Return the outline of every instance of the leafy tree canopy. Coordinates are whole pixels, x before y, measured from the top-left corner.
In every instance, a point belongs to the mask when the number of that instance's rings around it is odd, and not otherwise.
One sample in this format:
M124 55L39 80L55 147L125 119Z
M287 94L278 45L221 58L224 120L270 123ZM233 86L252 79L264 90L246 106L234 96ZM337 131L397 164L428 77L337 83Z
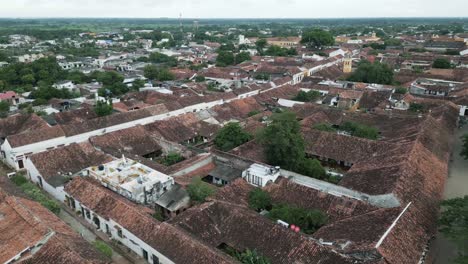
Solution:
M200 202L200 203L205 202L207 198L215 193L215 191L212 186L202 181L200 177L195 177L192 181L187 187L187 191L190 197L193 201Z
M321 29L309 29L304 32L302 36L301 43L306 45L311 48L316 48L318 49L324 46L329 46L333 45L335 41L333 36L331 33Z
M438 58L434 60L433 64L433 68L446 69L450 69L452 66L449 60L444 58Z
M385 84L392 84L394 80L394 74L392 68L385 64L379 62L371 63L366 60L364 60L359 63L357 70L353 73L351 75L348 79L349 81L358 82L370 83Z
M252 136L243 130L241 126L237 123L232 122L229 123L220 130L214 140L214 143L217 148L223 151L227 151L231 150L236 147L239 146L252 139Z
M457 198L445 201L441 203L442 209L442 213L440 218L438 222L440 232L449 239L455 243L458 249L459 256L455 259L455 263L464 264L468 263L468 195L463 198Z
M249 207L257 211L266 210L270 210L272 206L272 201L270 195L266 192L259 188L256 188L251 191L250 192L248 196L248 201Z
M113 106L111 102L107 102L105 101L99 100L94 108L95 113L99 116L104 116L112 114L113 110Z

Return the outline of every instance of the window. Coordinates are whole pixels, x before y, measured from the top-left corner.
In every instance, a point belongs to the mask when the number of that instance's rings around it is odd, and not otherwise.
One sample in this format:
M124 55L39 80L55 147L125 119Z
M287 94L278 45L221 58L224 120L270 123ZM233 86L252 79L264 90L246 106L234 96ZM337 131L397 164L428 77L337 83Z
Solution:
M149 257L148 252L144 249L142 249L143 257L144 259L149 261Z
M160 264L159 259L158 257L153 254L153 256L152 254L153 264Z

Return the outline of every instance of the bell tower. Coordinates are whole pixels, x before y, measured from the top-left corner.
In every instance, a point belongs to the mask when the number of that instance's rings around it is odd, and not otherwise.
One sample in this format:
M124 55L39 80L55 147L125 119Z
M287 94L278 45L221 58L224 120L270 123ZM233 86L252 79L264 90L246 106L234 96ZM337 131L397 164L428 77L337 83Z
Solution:
M351 73L352 71L352 58L350 56L346 56L344 60L343 72L346 73Z

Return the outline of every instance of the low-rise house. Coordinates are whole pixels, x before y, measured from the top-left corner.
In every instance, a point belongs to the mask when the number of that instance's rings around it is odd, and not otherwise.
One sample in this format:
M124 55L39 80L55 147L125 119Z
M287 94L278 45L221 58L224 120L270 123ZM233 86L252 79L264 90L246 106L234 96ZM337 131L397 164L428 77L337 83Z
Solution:
M110 262L90 244L87 243L81 236L76 233L64 222L51 212L38 203L19 197L2 194L2 190L0 188L0 214L1 218L0 225L0 262L8 264L13 263L33 263L37 264L58 263L81 264L102 264Z
M255 186L260 187L265 187L268 183L272 183L276 181L276 180L280 175L280 171L279 167L274 167L258 164L252 164L249 168L242 172L242 178L243 178L249 183Z
M53 87L57 89L65 89L71 91L75 90L76 88L75 84L72 81L66 80L54 84Z
M24 166L31 181L37 184L59 201L65 201L65 195L63 191L65 184L75 176L82 176L86 168L99 165L111 161L112 157L96 150L90 143L82 143L80 144L72 144L68 146L58 148L32 155L26 158Z
M200 263L221 264L234 263L233 259L228 256L193 237L183 230L167 223L160 223L151 216L154 211L130 202L123 197L107 189L97 181L87 178L78 177L72 180L66 187L68 206L79 212L84 219L95 226L97 230L104 232L111 238L119 242L144 259L149 263L159 263L163 264L176 263Z
M0 93L0 102L2 102L4 101L8 103L13 106L19 105L20 103L24 102L24 99L13 91L6 91L8 92Z
M174 187L174 179L166 174L159 172L133 160L124 157L98 166L93 166L86 169L83 174L95 179L101 183L104 186L116 192L130 200L140 204L153 204L166 192Z

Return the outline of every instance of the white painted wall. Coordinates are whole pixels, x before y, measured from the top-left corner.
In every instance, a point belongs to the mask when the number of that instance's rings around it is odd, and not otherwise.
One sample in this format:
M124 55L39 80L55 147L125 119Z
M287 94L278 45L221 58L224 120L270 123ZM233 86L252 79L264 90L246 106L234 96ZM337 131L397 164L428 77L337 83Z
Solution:
M100 230L106 234L106 223L109 228L110 234L111 232L110 238L114 239L121 242L124 245L143 258L143 253L142 248L148 252L149 258L148 263L153 263L153 255L159 259L159 263L164 264L173 264L173 262L162 254L137 237L129 231L124 228L117 222L112 219L107 220L86 207L86 206L81 204L78 200L75 199L76 205L76 211L81 211L81 208L88 209L91 213L91 219L86 218L86 215L82 216L86 221L94 226L96 225L93 221L93 215L99 219L100 223ZM118 237L118 231L116 226L122 229L122 237ZM69 196L73 198L72 196L68 195Z

